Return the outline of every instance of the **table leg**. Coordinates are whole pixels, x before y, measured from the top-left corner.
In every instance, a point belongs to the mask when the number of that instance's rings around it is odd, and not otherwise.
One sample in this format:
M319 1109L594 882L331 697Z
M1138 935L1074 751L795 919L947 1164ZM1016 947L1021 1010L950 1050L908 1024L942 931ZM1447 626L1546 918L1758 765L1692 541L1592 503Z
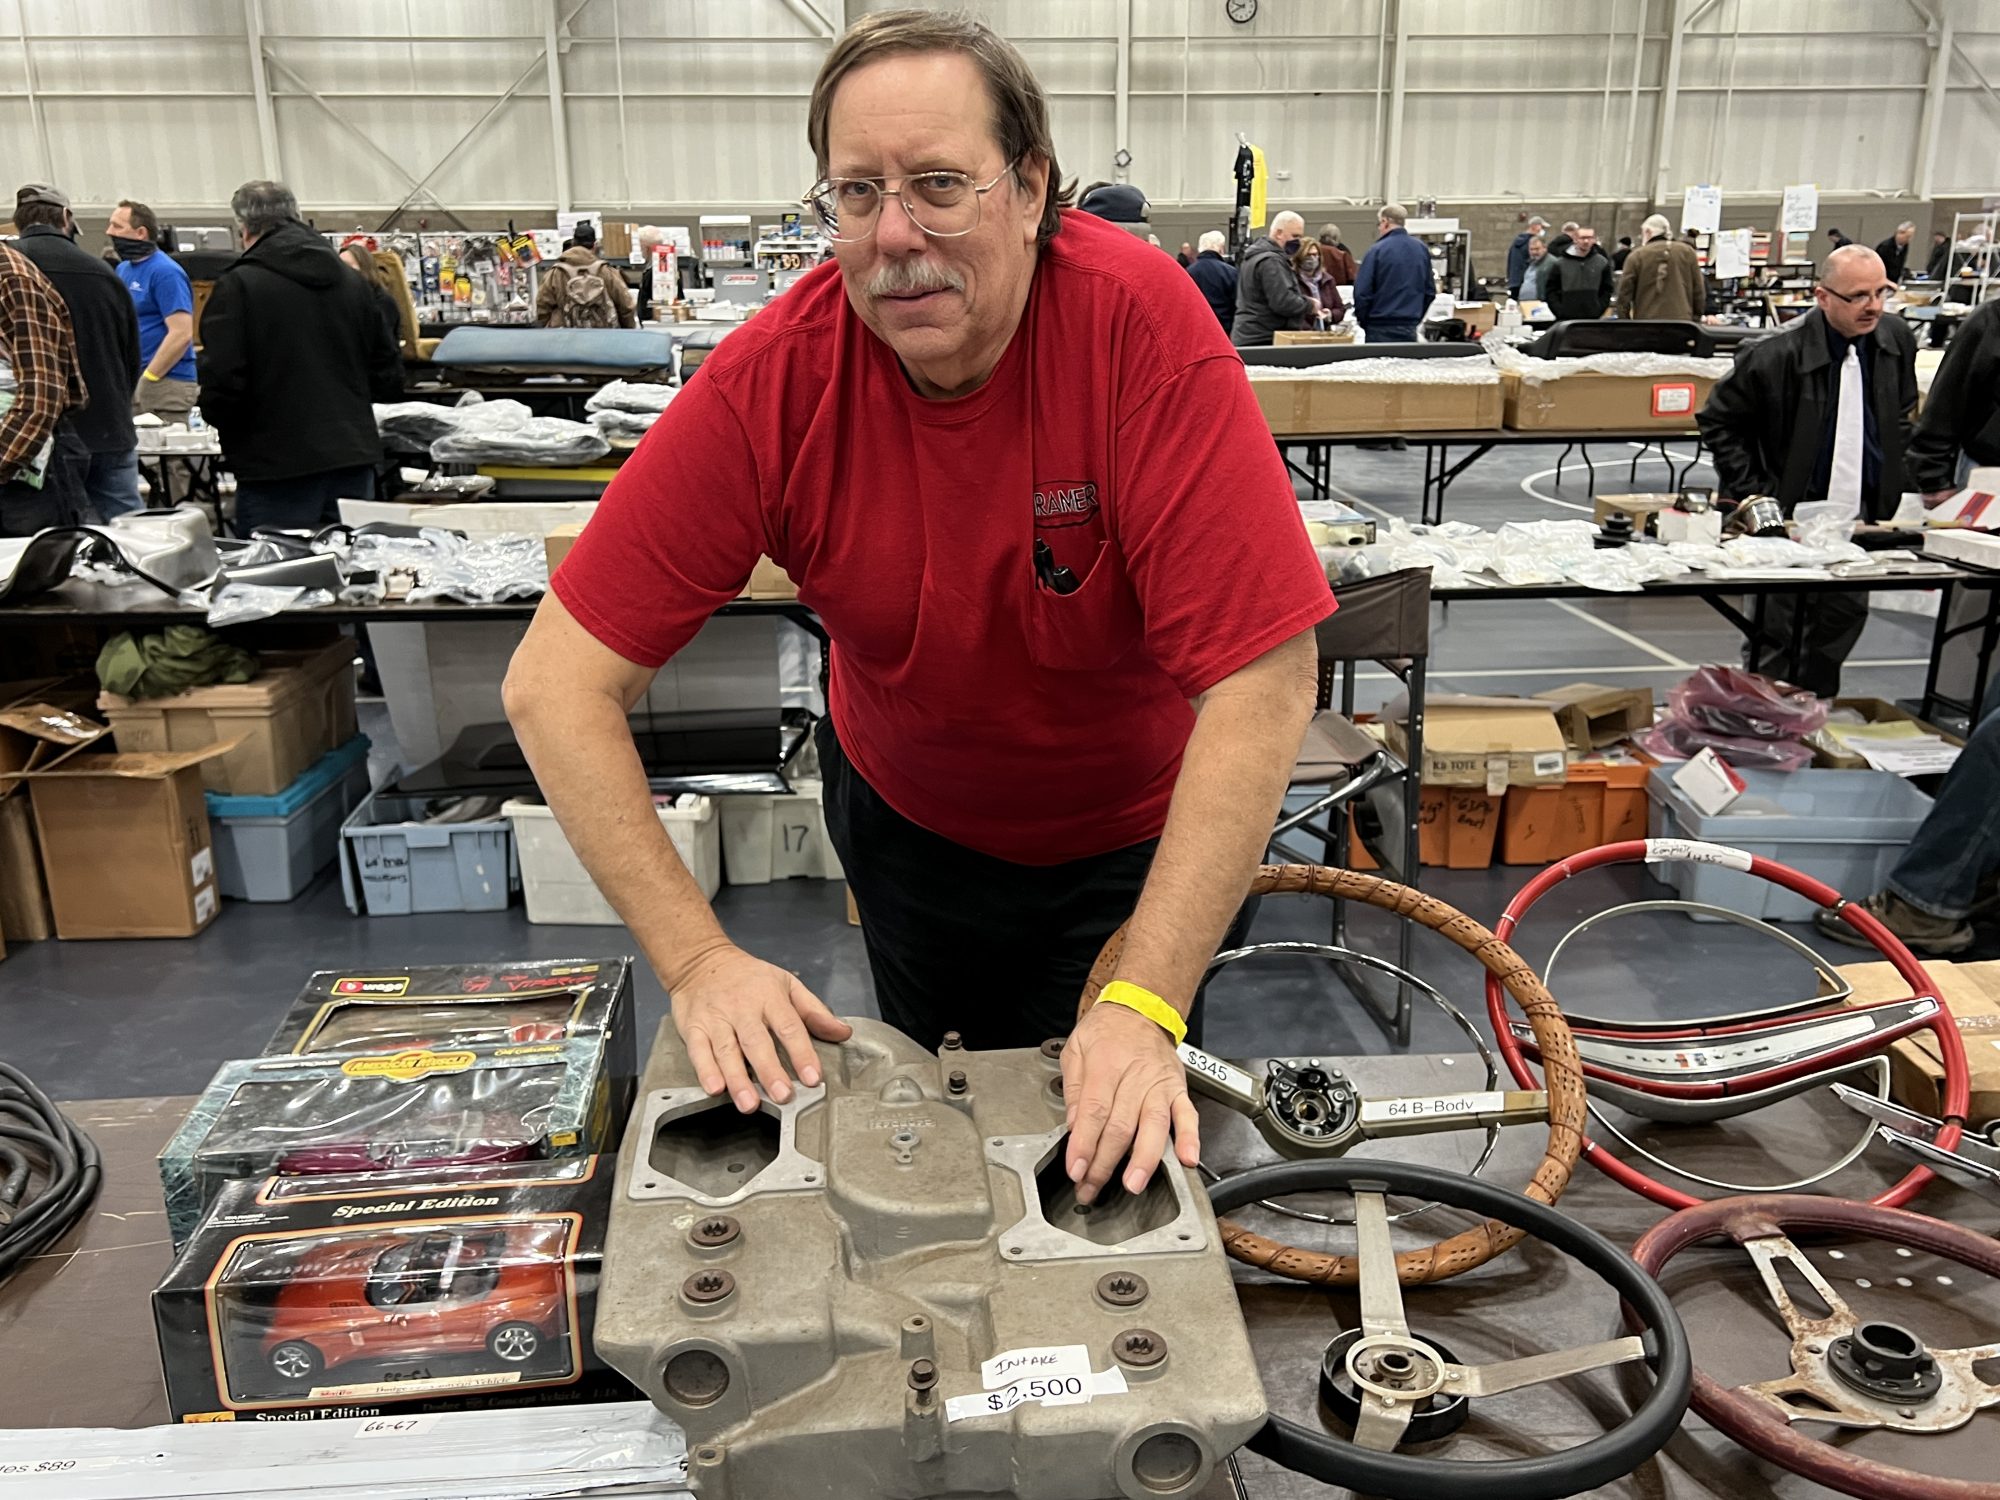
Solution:
M1955 595L1956 583L1946 582L1940 590L1938 614L1935 621L1923 693L1920 702L1920 717L1930 721L1936 711L1939 696L1937 691L1943 653L1951 636L1948 626ZM1997 597L1989 591L1989 602Z
M1765 640L1766 608L1769 595L1761 592L1755 595L1752 607L1752 626L1747 664L1747 670L1753 673L1761 672Z
M1562 487L1564 468L1568 457L1576 446L1573 442L1566 445L1559 456L1555 471L1554 483L1557 488Z
M1806 629L1809 616L1813 609L1813 596L1808 595L1795 596L1786 680L1796 683L1803 674Z

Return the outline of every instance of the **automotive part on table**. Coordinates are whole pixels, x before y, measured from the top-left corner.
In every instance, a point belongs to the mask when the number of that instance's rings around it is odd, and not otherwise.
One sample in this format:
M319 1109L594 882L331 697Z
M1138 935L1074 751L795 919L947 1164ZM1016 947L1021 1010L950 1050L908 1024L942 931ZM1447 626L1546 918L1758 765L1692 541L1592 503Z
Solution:
M1209 1204L1191 1173L1170 1161L1136 1197L1114 1180L1091 1206L1079 1205L1063 1165L1064 1113L1057 1049L928 1053L882 1022L858 1018L846 1044L817 1044L825 1081L748 1115L703 1092L669 1018L659 1031L621 1158L595 1333L599 1349L690 1435L690 1483L705 1500L850 1500L943 1495L1149 1500L1194 1494L1267 1415L1262 1388Z
M1937 1144L1946 1123L1835 1083L1832 1088L1841 1101L1876 1123L1875 1134L1884 1145L1929 1167L1941 1177L2000 1203L2000 1121L1989 1125L1983 1132L1964 1130L1951 1151Z
M1813 1195L1759 1195L1717 1200L1677 1212L1644 1234L1632 1251L1638 1264L1656 1278L1680 1251L1700 1241L1724 1236L1740 1245L1755 1262L1768 1294L1792 1337L1788 1375L1728 1389L1698 1370L1693 1375L1692 1405L1705 1420L1757 1455L1813 1481L1865 1500L2000 1500L2000 1483L1949 1479L1891 1467L1800 1433L1795 1424L1820 1422L1843 1430L1883 1428L1905 1433L1947 1433L1963 1427L1982 1409L2000 1405L2000 1385L1983 1380L1975 1366L2000 1358L2000 1343L1950 1350L1928 1347L1919 1333L1891 1323L1862 1321L1785 1233L1789 1230L1837 1231L1924 1251L1990 1275L2000 1275L2000 1243L1972 1231L1906 1211ZM1780 1276L1780 1267L1794 1272L1829 1310L1825 1317L1812 1318L1796 1304Z
M1902 1037L1927 1029L1934 1035L1944 1071L1944 1114L1935 1145L1946 1152L1956 1149L1969 1101L1969 1078L1963 1043L1953 1019L1919 961L1878 919L1822 882L1783 865L1727 846L1680 839L1646 839L1607 844L1559 862L1538 874L1513 898L1495 929L1500 938L1511 937L1529 910L1554 887L1571 877L1615 863L1692 861L1728 866L1774 883L1838 914L1886 958L1912 991L1908 997L1828 1008L1826 998L1694 1023L1629 1025L1572 1018L1591 1091L1657 1118L1716 1119L1848 1076ZM1587 1138L1584 1157L1617 1182L1670 1209L1690 1208L1702 1200L1661 1183ZM1524 1087L1536 1082L1527 1046L1510 1016L1505 989L1490 976L1486 985L1489 1020L1511 1073ZM1921 1165L1871 1201L1881 1207L1900 1207L1932 1180L1932 1170Z
M93 1140L70 1121L22 1071L0 1060L0 1285L27 1261L60 1239L87 1211L101 1184L101 1160Z
M1208 1190L1217 1214L1237 1209L1261 1197L1332 1190L1354 1198L1359 1256L1360 1337L1342 1334L1326 1357L1358 1399L1352 1434L1348 1439L1276 1415L1248 1444L1251 1451L1326 1483L1393 1500L1550 1500L1599 1487L1633 1472L1670 1439L1687 1409L1692 1367L1686 1335L1668 1297L1623 1251L1550 1206L1459 1174L1399 1162L1320 1160L1275 1163L1232 1176ZM1587 1347L1469 1366L1457 1362L1442 1345L1413 1330L1407 1319L1387 1224L1385 1194L1419 1196L1520 1224L1529 1235L1570 1255L1607 1283L1636 1313L1641 1333ZM1654 1373L1651 1387L1624 1424L1573 1449L1529 1458L1461 1462L1396 1452L1397 1448L1444 1438L1463 1417L1466 1403L1598 1369L1644 1360Z
M1372 905L1436 931L1479 959L1493 984L1516 997L1549 1059L1546 1094L1489 1092L1378 1100L1359 1099L1350 1085L1322 1066L1297 1069L1283 1062L1263 1082L1192 1047L1180 1049L1193 1085L1251 1116L1262 1134L1288 1156L1320 1158L1345 1151L1362 1138L1541 1118L1546 1110L1549 1139L1526 1193L1541 1204L1554 1203L1568 1183L1588 1123L1581 1070L1566 1022L1552 997L1525 962L1492 932L1434 897L1375 876L1329 866L1260 866L1248 895L1303 893ZM1397 1274L1406 1285L1443 1280L1485 1263L1525 1237L1520 1228L1494 1219L1434 1245L1396 1255ZM1221 1229L1229 1256L1299 1281L1353 1285L1359 1274L1358 1259L1291 1246L1225 1221ZM1079 1009L1080 1017L1115 975L1127 931L1121 926L1108 940L1093 966Z

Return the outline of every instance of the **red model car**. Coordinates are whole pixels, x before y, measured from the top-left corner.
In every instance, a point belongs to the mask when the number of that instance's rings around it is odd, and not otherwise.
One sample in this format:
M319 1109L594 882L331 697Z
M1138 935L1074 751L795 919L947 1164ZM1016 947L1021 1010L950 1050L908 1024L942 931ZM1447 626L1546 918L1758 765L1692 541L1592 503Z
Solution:
M568 1332L563 1260L549 1243L546 1226L526 1225L443 1230L424 1235L371 1236L337 1242L304 1257L289 1276L258 1344L262 1359L287 1389L312 1386L323 1373L357 1360L386 1361L487 1353L504 1368L528 1365Z

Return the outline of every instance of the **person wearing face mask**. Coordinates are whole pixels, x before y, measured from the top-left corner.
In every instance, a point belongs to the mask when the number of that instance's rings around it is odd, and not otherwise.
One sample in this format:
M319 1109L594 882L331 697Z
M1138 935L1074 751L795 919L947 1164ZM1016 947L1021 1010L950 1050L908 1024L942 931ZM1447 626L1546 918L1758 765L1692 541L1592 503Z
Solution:
M138 320L142 370L131 399L135 413L151 413L166 423L183 422L196 403L197 381L193 294L187 273L158 246L159 222L152 209L139 201L121 200L106 226L110 245L118 258L117 274L132 298Z
M1293 258L1301 290L1319 306L1318 314L1299 326L1309 328L1336 324L1345 317L1345 307L1332 274L1325 269L1321 247L1315 239L1301 242Z
M506 675L505 705L534 774L577 854L652 961L701 1087L747 1113L815 1084L849 1030L800 979L734 944L660 828L627 718L659 670L770 554L831 637L830 713L817 730L827 828L855 897L881 1016L928 1049L955 1031L967 1049L1028 1046L1068 1033L1060 1060L1069 1133L1057 1165L1087 1203L1117 1180L1141 1192L1170 1147L1186 1168L1198 1161L1198 1126L1177 1052L1204 972L1241 907L1312 713L1316 625L1334 602L1244 369L1188 273L1124 229L1068 208L1042 88L1015 47L971 17L910 8L862 15L830 47L808 102L806 134L821 175L804 197L836 253L711 354L617 475L552 584ZM1128 930L1103 999L1075 1018L1093 959L1121 922ZM1285 293L1306 305L1274 245Z
M1295 212L1281 212L1272 219L1269 233L1249 243L1239 267L1236 310L1231 333L1232 343L1239 348L1271 345L1276 330L1315 327L1320 305L1302 289L1292 261L1303 242L1304 220Z

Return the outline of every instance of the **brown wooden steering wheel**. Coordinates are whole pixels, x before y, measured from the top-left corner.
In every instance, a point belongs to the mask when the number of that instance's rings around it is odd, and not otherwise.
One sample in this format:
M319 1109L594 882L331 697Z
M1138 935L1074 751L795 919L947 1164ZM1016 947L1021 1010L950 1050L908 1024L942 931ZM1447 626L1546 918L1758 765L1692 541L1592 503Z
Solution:
M1431 929L1472 954L1520 1006L1541 1048L1548 1099L1548 1137L1541 1161L1524 1193L1542 1204L1554 1204L1566 1187L1581 1152L1587 1119L1583 1070L1571 1032L1552 995L1521 957L1488 929L1435 897L1378 877L1345 869L1304 865L1260 866L1248 895L1304 893L1368 904ZM1359 1282L1358 1258L1293 1247L1224 1219L1219 1227L1230 1257L1301 1282L1350 1286ZM1411 1285L1440 1281L1480 1266L1526 1237L1523 1231L1491 1218L1476 1227L1428 1247L1399 1253L1395 1259L1398 1282ZM1092 968L1077 1009L1080 1020L1115 975L1127 934L1123 925L1107 941Z

